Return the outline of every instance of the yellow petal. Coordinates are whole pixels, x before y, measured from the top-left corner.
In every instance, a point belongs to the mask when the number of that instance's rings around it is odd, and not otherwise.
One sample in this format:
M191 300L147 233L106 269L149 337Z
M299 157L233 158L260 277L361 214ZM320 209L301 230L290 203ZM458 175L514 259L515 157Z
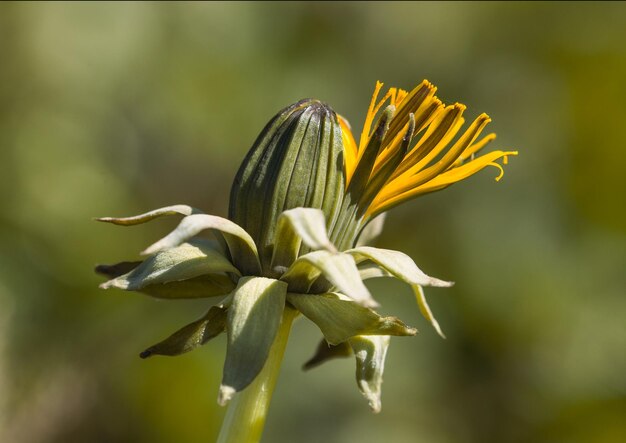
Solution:
M473 175L488 166L492 166L496 167L500 170L500 174L496 178L497 182L502 177L503 173L502 167L494 162L502 157L503 161L510 155L517 155L518 151L493 151L460 166L450 169L431 180L421 185L386 199L380 199L378 196L372 203L367 212L368 216L381 213L402 202L415 197L419 195L439 190Z
M359 147L359 151L366 145L370 135L372 122L373 122L376 112L376 105L378 96L383 85L383 82L377 81L374 92L372 96L366 117L364 123L362 131L360 138Z
M467 159L471 157L484 148L487 144L496 139L496 133L491 133L484 137L479 141L469 146L457 160L456 164L461 164Z
M356 167L358 152L358 148L351 131L348 121L341 116L337 114L342 133L342 140L344 148L344 155L346 178L346 183L348 183Z

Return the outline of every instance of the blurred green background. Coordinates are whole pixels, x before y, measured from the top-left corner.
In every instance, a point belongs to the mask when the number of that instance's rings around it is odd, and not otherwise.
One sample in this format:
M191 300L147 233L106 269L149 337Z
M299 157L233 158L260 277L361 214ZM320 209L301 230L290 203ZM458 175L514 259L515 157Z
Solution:
M56 442L213 442L225 411L215 405L225 348L223 336L195 352L175 358L138 359L138 352L203 314L207 301L162 302L132 293L98 290L93 265L131 258L177 223L168 219L130 229L94 223L91 217L129 215L175 203L187 203L217 215L226 215L230 185L239 163L261 128L278 109L303 97L321 98L360 127L375 80L410 89L425 77L438 86L440 99L468 104L468 119L487 111L499 136L494 147L519 149L500 184L493 181L496 171L490 169L441 193L428 195L392 211L376 246L406 251L429 274L457 281L455 288L427 290L430 302L448 338L442 341L420 316L408 288L397 282L374 282L371 287L384 309L422 330L416 338L393 338L387 362L382 413L373 417L355 385L353 360L334 361L305 374L299 369L317 344L319 333L308 320L296 323L264 434L264 442L339 443L591 442L618 443L626 441L626 130L626 3L459 3L1 3L0 12L0 441L9 443Z

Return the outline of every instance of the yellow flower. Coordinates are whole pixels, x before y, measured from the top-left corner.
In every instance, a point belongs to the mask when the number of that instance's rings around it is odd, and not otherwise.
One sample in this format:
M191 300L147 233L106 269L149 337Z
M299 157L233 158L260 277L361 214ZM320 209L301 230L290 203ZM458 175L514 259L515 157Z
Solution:
M307 98L281 110L265 127L244 159L232 186L228 219L208 214L186 205L168 206L133 217L98 219L102 221L127 226L139 224L164 216L183 215L183 219L172 232L143 251L146 260L99 266L97 271L111 278L100 287L136 291L167 299L210 297L223 297L205 315L140 354L144 358L153 355L176 355L190 351L225 331L228 339L219 403L226 404L236 392L245 390L254 382L253 392L268 392L265 384L281 360L291 322L299 314L317 324L324 338L314 357L306 364L307 368L334 357L355 354L358 385L374 411L379 411L383 369L390 336L412 336L418 331L394 317L383 317L374 310L378 305L363 282L370 278L393 277L411 286L421 313L440 335L444 336L427 303L422 286L449 287L453 283L428 276L403 252L365 246L380 232L381 221L369 224L376 216L413 197L447 187L489 166L497 167L503 175L502 163L517 151L495 151L476 156L496 135L479 136L491 119L483 113L462 133L464 104L444 105L435 96L436 89L426 80L409 93L393 87L379 100L382 83L378 82L357 145L347 121L322 102ZM213 236L210 240L198 235L209 230Z
M363 160L374 131L373 124L375 118L387 102L393 114L388 123L388 128L377 154L364 192L368 192L367 187L377 187L380 182L380 175L388 175L381 189L375 189L375 196L365 210L365 217L369 218L384 212L403 202L423 194L439 190L468 177L488 166L495 166L500 172L496 179L500 180L504 172L498 160L506 164L508 155L517 155L517 151L493 151L480 156L475 156L488 144L497 137L493 132L479 139L480 134L491 120L487 114L482 114L453 142L464 123L463 113L466 107L458 103L446 106L435 96L436 88L426 79L409 93L401 89L390 88L382 99L378 99L383 83L377 82L357 145L346 118L339 117L343 137L346 181L348 186L359 165Z

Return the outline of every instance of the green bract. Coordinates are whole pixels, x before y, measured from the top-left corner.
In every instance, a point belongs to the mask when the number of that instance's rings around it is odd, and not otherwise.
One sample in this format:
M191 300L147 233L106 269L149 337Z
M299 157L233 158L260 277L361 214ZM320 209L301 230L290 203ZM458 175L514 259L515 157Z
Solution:
M160 343L150 347L140 355L144 358L153 355L176 355L192 350L224 331L228 334L226 359L219 401L223 405L236 392L245 388L261 370L281 320L282 313L287 303L316 324L324 336L329 350L341 349L340 353L330 351L323 358L324 346L318 353L316 362L353 350L357 360L357 384L375 411L380 410L380 386L389 336L415 335L417 331L394 317L382 317L371 308L375 303L361 280L378 277L396 277L414 286L424 316L440 331L423 297L421 286L450 286L451 283L432 278L423 273L408 256L399 252L361 246L339 253L328 239L323 213L320 209L296 208L283 212L278 219L271 263L284 263L273 267L272 277L243 275L246 269L258 261L257 249L247 233L226 219L201 214L189 208L188 214L171 233L148 249L149 257L142 262L130 262L98 267L98 271L114 278L102 284L102 288L117 288L145 293L162 298L223 297L202 318L184 327ZM157 211L131 218L108 218L100 220L122 225L143 223L161 215L171 215L167 207ZM216 241L194 237L205 229L212 230ZM302 255L297 253L303 246L312 251Z
M233 394L246 388L263 369L286 309L295 309L318 326L325 340L306 367L311 367L331 358L352 354L356 356L358 386L374 411L379 411L383 369L390 336L414 336L418 331L396 318L380 316L374 309L378 306L363 281L369 278L394 277L413 287L422 314L441 332L424 298L422 286L449 286L453 283L429 277L404 253L364 246L381 231L383 217L374 218L365 229L354 220L363 220L360 208L372 200L376 194L359 194L370 176L378 146L388 128L393 109L385 111L378 125L378 136L373 137L372 159L364 158L346 186L342 132L335 113L326 105L314 100L303 100L282 111L271 120L256 141L239 170L231 191L229 219L207 214L185 205L170 206L130 218L102 218L98 220L125 226L141 224L162 216L183 215L182 220L172 232L145 249L146 260L98 267L97 271L111 278L100 287L142 292L158 298L216 297L218 301L203 316L142 353L143 358L153 355L176 355L192 350L223 332L227 333L227 350L218 402L224 405ZM409 133L414 133L412 116L409 121ZM383 186L382 181L369 189ZM209 232L210 238L198 236Z

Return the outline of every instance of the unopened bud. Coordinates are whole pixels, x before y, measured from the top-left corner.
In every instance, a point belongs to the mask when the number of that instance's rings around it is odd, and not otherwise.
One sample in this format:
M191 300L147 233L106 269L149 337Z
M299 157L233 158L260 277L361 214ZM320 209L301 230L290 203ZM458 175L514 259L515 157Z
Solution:
M246 156L235 178L230 195L229 218L247 231L256 242L264 273L269 271L273 248L276 242L275 235L277 219L283 211L298 207L317 208L323 211L329 229L335 222L343 199L345 184L341 129L334 111L327 105L317 100L304 99L280 111L265 127Z

